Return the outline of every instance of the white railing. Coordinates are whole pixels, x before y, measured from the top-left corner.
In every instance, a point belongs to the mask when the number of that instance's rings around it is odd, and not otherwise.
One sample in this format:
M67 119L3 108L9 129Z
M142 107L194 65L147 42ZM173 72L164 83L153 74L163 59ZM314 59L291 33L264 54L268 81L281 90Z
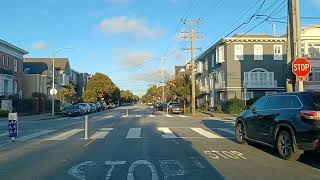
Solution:
M262 81L252 80L248 80L250 81L245 81L244 84L245 87L248 88L276 88L277 86L277 81L275 80L268 80Z
M218 81L220 82L215 82L215 89L224 89L226 86L225 87L226 83L225 81Z

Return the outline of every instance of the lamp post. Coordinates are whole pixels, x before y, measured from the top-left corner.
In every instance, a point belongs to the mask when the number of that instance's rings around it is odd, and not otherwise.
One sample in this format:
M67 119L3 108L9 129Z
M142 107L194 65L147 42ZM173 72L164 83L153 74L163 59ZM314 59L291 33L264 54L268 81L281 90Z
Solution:
M56 54L57 54L62 51L65 50L71 50L74 48L63 48L57 51L55 51L53 50L52 68L52 89L51 93L52 91L51 97L52 95L52 117L54 117L55 113L55 97L57 90L56 92L55 85L55 58Z

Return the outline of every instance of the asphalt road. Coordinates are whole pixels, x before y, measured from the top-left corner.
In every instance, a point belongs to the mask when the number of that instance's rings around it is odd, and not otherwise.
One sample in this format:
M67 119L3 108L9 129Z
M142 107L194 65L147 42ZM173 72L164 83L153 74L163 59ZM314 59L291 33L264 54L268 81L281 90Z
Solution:
M84 139L84 117L66 118L61 118L54 120L30 121L20 121L19 126L19 136L14 143L6 136L7 129L6 124L0 124L0 179L9 180L67 179L108 180L200 180L225 179L320 179L320 153L305 153L299 162L292 162L279 159L272 149L257 145L240 145L235 142L233 133L234 121L229 119L204 118L175 115L167 116L163 113L158 112L154 114L144 106L131 106L128 111L130 115L126 116L126 107L105 111L90 115L89 120L89 139Z

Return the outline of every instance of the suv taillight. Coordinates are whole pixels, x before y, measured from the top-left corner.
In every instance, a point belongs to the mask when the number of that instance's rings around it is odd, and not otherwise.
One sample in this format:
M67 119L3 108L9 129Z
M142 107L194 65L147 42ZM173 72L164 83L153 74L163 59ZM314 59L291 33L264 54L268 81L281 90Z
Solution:
M300 112L302 116L303 116L307 119L316 120L320 120L320 112L318 111L302 111Z

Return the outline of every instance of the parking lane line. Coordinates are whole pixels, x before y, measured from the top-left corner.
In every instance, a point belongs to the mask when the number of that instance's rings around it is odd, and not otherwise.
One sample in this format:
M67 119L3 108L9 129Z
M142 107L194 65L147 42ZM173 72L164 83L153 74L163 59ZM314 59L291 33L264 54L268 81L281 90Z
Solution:
M48 139L49 140L64 140L84 130L82 129L72 129L72 130L65 132L62 133L58 135Z
M160 135L164 138L177 138L177 137L169 128L165 127L159 127L158 130L159 131L163 134Z
M128 139L133 138L141 138L141 128L130 128L127 134L126 138L130 138Z
M149 115L149 117L157 117L154 115Z
M203 136L207 137L208 138L225 138L218 135L212 133L208 131L204 130L201 128L189 128L192 130L198 133Z

